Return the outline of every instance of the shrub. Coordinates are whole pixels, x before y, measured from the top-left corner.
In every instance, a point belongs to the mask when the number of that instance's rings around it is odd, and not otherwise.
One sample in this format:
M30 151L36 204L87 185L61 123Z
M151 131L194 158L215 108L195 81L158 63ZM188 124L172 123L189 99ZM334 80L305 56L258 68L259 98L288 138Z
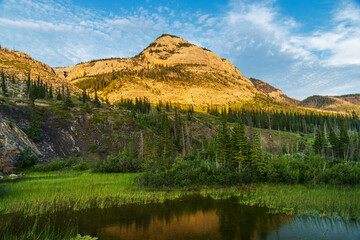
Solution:
M109 156L104 160L100 160L96 163L94 168L94 172L113 173L131 173L138 172L140 168L139 164L139 160L133 157L122 154L118 154L120 155L113 156Z
M83 161L81 161L76 165L74 166L74 170L82 171L90 169L89 168L89 167L87 163Z
M65 167L65 163L59 159L56 159L56 160L49 163L48 166L48 171L57 171L63 169Z
M328 168L319 176L319 180L323 183L340 185L341 184L347 184L352 185L359 184L360 182L360 167L358 163L350 162L344 162L342 163L338 163Z
M20 151L19 155L17 156L16 160L18 167L25 168L29 168L34 166L38 161L38 159L34 156L29 148L24 148L24 150Z
M66 160L65 167L70 167L74 166L75 162L75 159L72 157L70 157Z

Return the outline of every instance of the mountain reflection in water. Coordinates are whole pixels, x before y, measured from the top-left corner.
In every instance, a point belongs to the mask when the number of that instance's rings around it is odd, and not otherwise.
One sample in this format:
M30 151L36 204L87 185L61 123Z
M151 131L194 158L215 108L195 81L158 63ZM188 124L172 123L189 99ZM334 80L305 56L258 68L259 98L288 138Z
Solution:
M191 196L183 199L172 201L168 201L162 204L136 205L131 205L113 209L107 209L87 211L79 219L79 227L82 233L97 236L101 239L126 239L130 240L141 239L229 239L251 239L264 238L272 232L285 224L291 222L291 216L272 214L266 214L266 208L251 207L239 205L235 199L216 201L209 198L205 198L198 196Z
M71 211L61 212L54 215L41 215L37 224L45 229L50 220L61 233L70 227L74 227L82 235L89 235L97 237L101 240L113 240L117 239L136 240L151 239L162 240L168 239L177 240L189 239L206 240L261 240L296 239L300 240L311 239L325 239L336 240L340 239L355 240L360 240L360 229L359 222L351 221L332 220L327 218L309 217L293 217L282 214L268 214L265 208L245 206L238 204L238 199L215 200L197 195L193 195L159 204L138 205L134 204L115 208L102 209L96 208L79 211ZM0 221L9 221L17 233L19 223L23 221L22 214L18 215L0 215ZM33 224L35 219L24 220Z

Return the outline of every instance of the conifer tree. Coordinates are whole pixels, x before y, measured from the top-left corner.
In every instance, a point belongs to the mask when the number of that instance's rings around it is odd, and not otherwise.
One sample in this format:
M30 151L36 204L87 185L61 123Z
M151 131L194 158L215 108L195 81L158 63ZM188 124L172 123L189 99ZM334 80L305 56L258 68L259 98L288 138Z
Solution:
M225 165L230 161L232 156L231 152L231 144L229 130L227 124L225 116L222 121L222 124L219 130L218 135L218 149L217 153L219 162Z
M48 97L49 99L53 99L53 94L52 85L50 85Z
M349 146L350 140L349 136L348 131L345 120L344 118L341 118L339 123L340 127L339 145L339 148L343 158L346 160L348 156L349 152Z
M98 97L96 87L95 89L95 94L94 103L96 106L100 106L101 104Z
M322 134L321 128L317 129L315 137L315 140L313 144L313 149L315 153L320 154L322 152L324 144Z
M62 100L62 96L59 90L57 90L56 99L56 100L60 100L61 101Z
M260 139L259 135L255 132L253 134L253 143L251 151L251 165L255 168L258 173L263 174L266 172L266 167L262 150Z
M87 97L86 89L84 88L83 87L82 98L82 102L85 103L86 103Z
M35 102L35 100L38 98L37 95L38 97L37 92L37 87L35 83L33 83L35 82L31 83L29 93L29 98L31 102L32 107L33 106Z
M69 88L67 88L66 95L64 102L64 108L73 107L74 105L71 99L71 97L70 93Z
M233 153L233 160L238 166L240 169L240 166L248 166L250 163L250 146L247 138L245 134L245 129L243 124L241 120L237 123L237 124L234 129L234 132L232 137Z
M4 97L7 97L8 95L6 82L5 77L5 75L2 69L1 76L2 81L1 83L2 93Z
M30 73L28 73L27 77L26 92L27 97L30 98L29 95L30 95L31 81L30 77Z
M331 124L328 124L329 132L328 139L329 141L331 146L330 147L333 153L333 156L338 156L340 151L339 140L339 139L334 129Z

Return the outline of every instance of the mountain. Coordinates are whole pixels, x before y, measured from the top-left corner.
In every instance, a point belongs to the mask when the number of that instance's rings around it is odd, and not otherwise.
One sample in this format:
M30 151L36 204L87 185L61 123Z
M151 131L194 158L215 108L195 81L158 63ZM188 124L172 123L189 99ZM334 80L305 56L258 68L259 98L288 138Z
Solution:
M342 112L350 112L354 111L356 112L360 112L360 94L352 94L354 95L334 96L321 96L317 95L311 96L305 99L298 104L298 106L303 107L324 110Z
M53 86L54 88L59 89L63 86L68 87L71 91L75 92L79 90L79 89L71 84L67 81L57 76L52 68L44 63L35 60L27 54L19 51L10 50L5 48L0 47L0 71L3 71L8 80L8 85L10 96L16 97L20 97L24 91L26 85L25 83L29 73L32 80L37 80L39 76L43 82Z
M259 81L251 80L243 76L239 70L229 61L218 56L209 50L192 44L181 38L165 34L158 38L139 54L132 58L119 58L96 60L75 65L71 67L55 68L56 74L77 86L92 91L97 88L99 96L113 103L125 98L146 97L153 103L161 101L169 101L184 104L200 105L217 104L232 104L252 100L258 95L269 96L275 100L290 103L296 103L296 100L289 98L279 90Z
M273 99L279 102L283 102L287 103L291 105L298 105L300 101L296 99L292 98L291 98L286 95L280 90L274 87L269 84L258 79L252 78L248 79L253 83L257 90L263 93L264 93Z
M335 97L351 103L356 105L360 105L360 94L347 94L349 95L335 96Z

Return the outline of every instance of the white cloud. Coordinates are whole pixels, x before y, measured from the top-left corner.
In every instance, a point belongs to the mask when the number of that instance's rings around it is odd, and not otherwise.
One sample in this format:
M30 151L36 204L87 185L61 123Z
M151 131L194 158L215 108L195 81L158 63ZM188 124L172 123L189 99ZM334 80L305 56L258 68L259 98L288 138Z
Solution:
M123 9L119 12L109 14L105 12L85 9L75 5L69 0L3 0L0 4L0 39L3 46L27 52L35 58L53 66L63 66L93 59L111 57L128 57L136 55L162 33L168 33L180 36L193 43L203 46L232 61L246 76L259 78L272 84L294 97L302 98L312 94L333 93L347 93L353 91L360 91L360 71L357 70L360 64L360 6L354 2L348 1L340 3L332 13L333 17L329 21L328 26L308 32L301 32L302 23L291 17L282 15L276 5L277 1L248 1L232 0L225 11L214 14L204 13L200 11L194 12L179 11L163 6L152 9Z

